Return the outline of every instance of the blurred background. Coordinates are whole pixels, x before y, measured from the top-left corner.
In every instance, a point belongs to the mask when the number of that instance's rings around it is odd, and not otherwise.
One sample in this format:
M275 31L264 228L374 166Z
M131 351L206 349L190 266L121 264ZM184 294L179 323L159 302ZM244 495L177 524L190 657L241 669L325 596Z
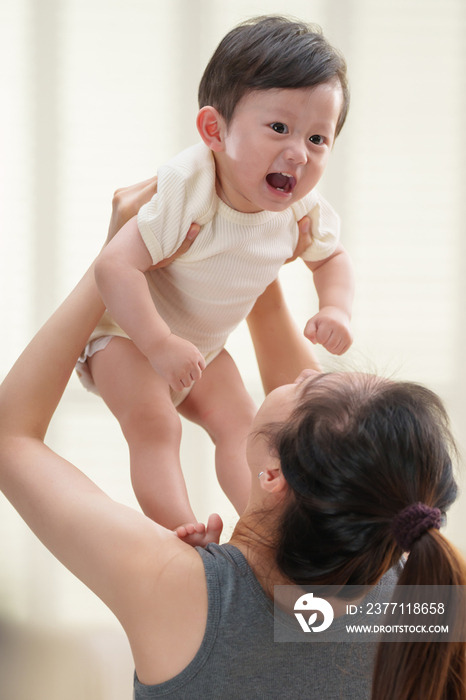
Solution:
M222 36L239 21L253 15L283 12L283 1L259 0L0 0L0 328L0 379L34 333L76 283L101 246L106 234L114 189L151 177L161 163L199 140L195 127L197 86L205 64ZM465 141L466 5L463 0L287 0L287 14L318 24L347 57L352 95L351 111L319 189L342 217L342 238L356 266L357 296L354 311L355 345L340 364L323 351L318 354L325 368L354 368L422 382L439 393L446 402L460 446L466 433L466 340ZM7 502L0 496L0 696L6 700L59 700L123 700L131 697L132 663L129 649L116 621L102 603L61 567L28 530ZM99 398L86 392L74 376L48 435L48 444L82 469L115 499L137 507L130 485L127 447L115 420ZM215 482L212 445L199 428L184 423L182 457L188 486L199 520L216 510L224 516L228 537L236 516ZM299 260L280 274L291 309L301 327L317 308L310 274ZM247 330L243 326L234 333L228 345L255 400L262 401L262 389ZM465 496L451 511L446 534L465 552Z

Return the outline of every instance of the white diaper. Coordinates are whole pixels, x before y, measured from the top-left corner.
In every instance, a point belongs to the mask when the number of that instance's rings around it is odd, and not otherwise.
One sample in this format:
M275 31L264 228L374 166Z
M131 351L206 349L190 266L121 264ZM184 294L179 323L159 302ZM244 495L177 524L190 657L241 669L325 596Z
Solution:
M93 356L97 352L105 348L114 336L109 335L99 337L88 342L77 362L75 368L78 376L81 382L86 389L97 395L100 395L94 382L87 360L88 358Z
M109 335L104 335L91 340L84 349L75 367L78 377L85 388L89 391L99 396L100 395L93 379L87 360L97 352L106 348L112 338L119 336ZM186 388L179 392L174 391L170 386L170 394L174 407L179 406L189 394L195 384L192 384L191 387ZM219 348L207 354L205 358L206 366L216 358L223 348Z

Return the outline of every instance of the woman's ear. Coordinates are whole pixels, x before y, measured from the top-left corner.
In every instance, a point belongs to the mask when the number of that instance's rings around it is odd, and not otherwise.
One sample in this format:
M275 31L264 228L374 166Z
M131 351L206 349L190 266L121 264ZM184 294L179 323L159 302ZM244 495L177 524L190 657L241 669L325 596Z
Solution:
M204 106L199 112L196 121L196 125L200 135L205 144L213 151L219 152L224 150L224 136L226 132L226 127L225 120L217 110L211 106Z
M287 489L287 483L280 468L267 469L264 470L259 477L261 486L264 490L270 493L278 493Z

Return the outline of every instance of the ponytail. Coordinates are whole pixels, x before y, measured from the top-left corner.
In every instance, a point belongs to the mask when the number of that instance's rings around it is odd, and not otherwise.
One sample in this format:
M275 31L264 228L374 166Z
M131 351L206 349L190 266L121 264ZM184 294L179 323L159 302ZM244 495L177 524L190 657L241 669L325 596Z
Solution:
M449 624L457 639L466 640L466 604L462 596L466 582L466 562L438 530L458 493L451 462L456 450L445 409L439 397L426 388L412 383L387 381L371 375L350 374L318 375L305 384L301 400L288 422L265 429L289 487L277 530L276 561L278 568L289 581L299 584L373 586L400 558L403 552L411 552L399 580L399 586L446 586L456 605L445 605L446 615L429 614L429 625ZM379 646L374 674L372 700L466 700L466 645L464 641L440 642L426 636L426 642L384 641ZM392 621L403 625L401 606L396 606ZM407 591L396 586L393 600L402 602L401 594Z
M441 642L427 641L423 642L381 642L378 649L373 679L372 700L466 700L466 641ZM466 563L463 557L437 529L431 529L413 543L405 566L398 582L398 586L466 586ZM449 632L455 634L455 639L466 640L466 605L463 593L464 589L459 589L460 595L454 597L455 609L448 611ZM429 616L432 625L445 623L445 614L442 619Z

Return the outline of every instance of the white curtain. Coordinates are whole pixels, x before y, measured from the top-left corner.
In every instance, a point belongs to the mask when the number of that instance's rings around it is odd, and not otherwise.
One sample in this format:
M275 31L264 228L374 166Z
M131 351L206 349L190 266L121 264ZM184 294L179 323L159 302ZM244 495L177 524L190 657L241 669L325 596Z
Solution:
M283 3L270 0L49 0L0 0L0 256L1 314L0 377L4 376L23 346L79 278L100 247L105 236L114 189L150 177L161 163L198 140L195 127L197 85L207 60L221 37L237 22L252 15L283 12ZM464 232L465 142L463 133L466 9L464 0L289 0L285 7L289 14L321 25L328 38L345 52L353 94L350 112L320 189L342 216L342 237L354 260L357 278L357 297L354 312L355 344L342 365L424 382L445 398L460 444L466 427L466 374L464 361L466 296L463 270L466 248ZM0 502L0 617L6 624L53 628L58 640L67 629L96 640L95 628L119 632L110 614L101 603L52 559L2 498ZM137 506L129 482L127 448L114 418L97 397L87 394L74 377L48 436L50 445L85 471L116 499ZM185 422L182 453L186 477L196 513L202 518L215 509L224 514L230 532L235 516L214 479L212 447L203 432ZM302 327L317 303L310 274L299 261L281 272L292 311ZM260 402L262 393L247 331L242 326L228 343L253 396ZM464 504L460 500L450 516L447 533L459 547L466 550ZM99 679L94 697L120 699L116 691ZM323 351L319 356L327 368L336 365ZM121 654L128 660L128 650L121 641ZM123 684L120 697L130 697Z

